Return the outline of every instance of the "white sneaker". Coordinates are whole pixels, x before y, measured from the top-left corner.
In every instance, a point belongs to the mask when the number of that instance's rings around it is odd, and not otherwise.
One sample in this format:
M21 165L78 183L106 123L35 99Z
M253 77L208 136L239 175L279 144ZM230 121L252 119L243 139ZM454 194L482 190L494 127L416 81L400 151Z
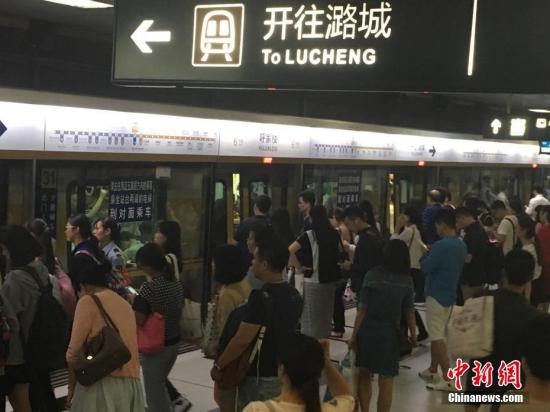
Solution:
M173 410L175 412L187 412L191 409L193 405L192 404L189 400L185 398L180 396L180 397L172 402Z
M459 392L455 387L454 382L452 381L447 381L441 378L439 378L432 383L428 383L426 386L427 389L440 391L447 392Z
M439 376L439 375L436 371L436 373L431 372L428 367L428 369L425 370L419 373L418 376L423 379L426 383L431 383L435 381Z

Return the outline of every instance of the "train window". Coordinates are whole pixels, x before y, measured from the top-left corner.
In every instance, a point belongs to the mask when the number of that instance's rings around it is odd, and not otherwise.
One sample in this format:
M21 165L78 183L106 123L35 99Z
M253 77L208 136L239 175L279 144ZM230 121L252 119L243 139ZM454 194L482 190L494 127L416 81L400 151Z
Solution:
M214 206L213 211L212 234L212 241L213 249L220 245L226 244L228 239L227 210L227 186L225 182L221 180L215 182L214 193Z
M236 230L236 227L240 224L242 216L241 213L241 205L240 182L240 173L232 173L232 192L233 200L232 198L233 204L233 222L234 230Z
M488 205L497 200L501 200L508 204L511 200L516 199L523 203L527 201L529 197L530 177L530 170L524 169L486 169L482 170L471 168L442 168L440 178L440 185L450 190L452 199L451 202L456 205L462 204L465 198L474 196L478 197Z
M372 203L377 221L380 222L385 222L385 206L386 202L385 193L382 189L386 187L386 169L378 167L367 167L359 169L356 167L332 167L326 166L309 166L304 169L304 183L307 188L315 193L317 200L327 207L333 207L338 205L338 182L340 177L361 175L361 179L359 195L359 201L367 200Z

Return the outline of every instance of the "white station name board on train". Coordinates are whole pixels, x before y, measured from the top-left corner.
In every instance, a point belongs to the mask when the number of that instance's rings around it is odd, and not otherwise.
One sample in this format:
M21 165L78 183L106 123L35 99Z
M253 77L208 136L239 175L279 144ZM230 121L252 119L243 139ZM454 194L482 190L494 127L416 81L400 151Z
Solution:
M0 102L0 150L23 150L40 151L44 150L44 118L42 112L32 105Z
M48 110L46 120L45 144L46 150L53 151L127 153L205 155L217 156L219 148L219 133L217 128L212 128L204 120L192 118L138 113L127 113L111 111L60 107Z
M539 145L459 138L443 134L410 131L405 134L392 133L391 129L384 131L354 130L245 121L202 118L69 107L0 102L0 122L5 127L0 127L0 150L25 150L55 152L71 152L141 154L153 155L157 154L232 157L268 157L280 159L323 159L389 162L394 161L444 163L550 164L550 157L539 154Z
M277 124L252 124L248 122L233 122L225 121L223 129L220 135L220 153L224 156L244 156L261 157L306 158L310 156L310 137L311 129L306 127L294 126L288 126Z
M182 85L228 88L269 88L315 90L328 90L541 93L550 91L546 76L550 69L550 56L540 51L540 39L550 38L550 18L546 0L472 0L452 1L430 0L186 0L116 0L114 54L112 76L115 84Z

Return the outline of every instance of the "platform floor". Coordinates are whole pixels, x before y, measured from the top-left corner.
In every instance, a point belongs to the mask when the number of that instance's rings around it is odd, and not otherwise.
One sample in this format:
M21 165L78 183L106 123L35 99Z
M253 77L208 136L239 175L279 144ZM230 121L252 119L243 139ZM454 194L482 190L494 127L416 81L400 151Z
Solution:
M400 373L395 382L392 412L447 412L464 411L464 407L442 403L445 393L426 390L424 382L418 377L418 372L423 370L429 365L429 347L427 343L414 350L412 355L401 362ZM193 412L213 412L218 410L213 399L213 385L209 375L211 361L204 359L200 352L192 352L179 357L170 377L174 385L192 401L194 405ZM332 359L341 360L347 352L347 343L331 340ZM347 325L351 325L355 316L355 310L350 310L346 312ZM374 402L371 406L371 411L377 411ZM347 335L352 333L348 328ZM373 387L376 390L376 382Z
M429 362L429 345L425 343L414 351L412 355L401 362L400 374L395 381L392 412L452 412L465 411L463 406L445 404L443 400L446 394L441 392L434 392L426 389L424 383L418 376L418 372L426 368ZM214 412L218 410L213 398L213 384L209 375L212 361L204 359L200 350L180 355L170 375L170 379L176 388L190 399L194 405L191 412ZM341 360L347 352L347 344L343 341L331 340L332 360ZM353 309L346 312L347 325L352 325L356 314ZM66 395L66 386L56 390L56 395L60 397ZM374 399L370 411L376 411ZM347 329L346 338L351 334L351 329ZM377 387L375 382L373 386L376 397ZM8 403L7 411L11 410ZM423 317L423 311L420 312Z

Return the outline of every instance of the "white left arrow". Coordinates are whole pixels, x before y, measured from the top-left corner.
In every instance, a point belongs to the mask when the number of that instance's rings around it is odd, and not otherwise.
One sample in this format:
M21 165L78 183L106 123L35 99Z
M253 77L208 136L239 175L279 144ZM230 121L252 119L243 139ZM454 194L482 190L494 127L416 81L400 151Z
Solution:
M144 20L138 27L131 36L131 38L142 53L149 54L153 52L151 48L148 43L155 42L171 42L171 31L148 31L154 23L154 20Z

